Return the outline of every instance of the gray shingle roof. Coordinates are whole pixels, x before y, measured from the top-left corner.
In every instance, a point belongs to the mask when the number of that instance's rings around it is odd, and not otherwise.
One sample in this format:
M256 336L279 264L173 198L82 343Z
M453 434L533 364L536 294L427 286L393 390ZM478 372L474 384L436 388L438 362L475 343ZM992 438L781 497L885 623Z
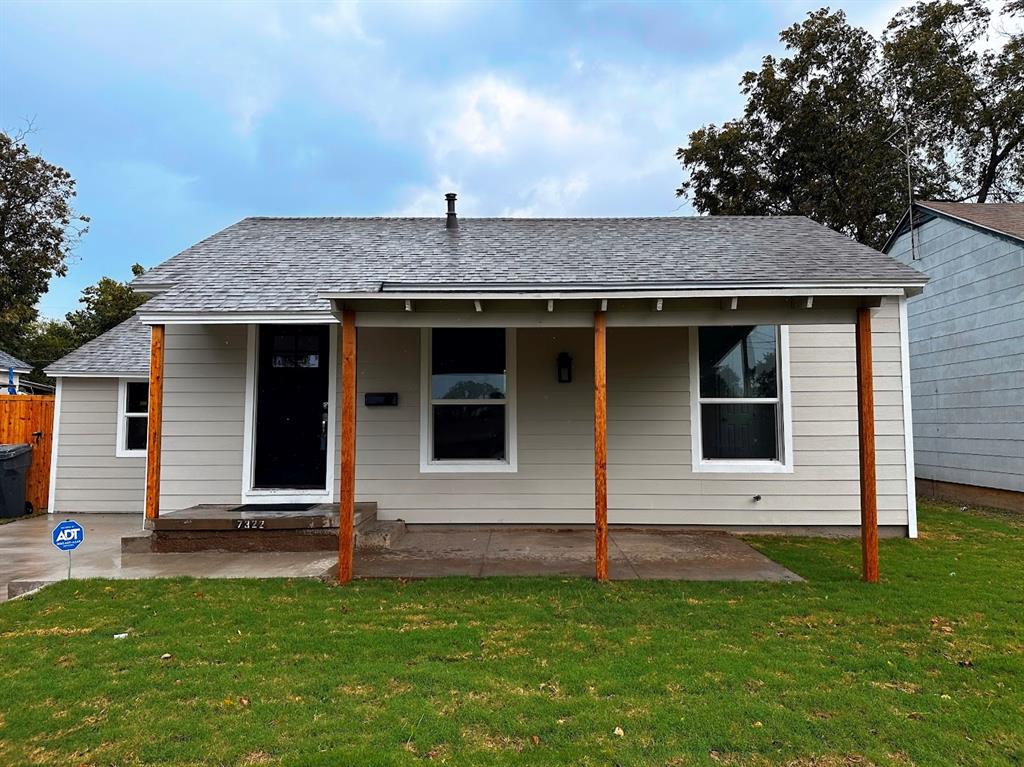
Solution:
M150 329L133 316L47 367L45 371L49 376L60 376L80 374L99 375L149 376Z
M10 354L0 350L0 370L3 374L3 381L6 385L6 372L9 368L13 368L18 373L31 371L33 366L17 358Z
M317 297L320 291L378 293L386 283L435 285L442 289L464 286L527 285L557 288L613 285L641 289L758 285L923 284L921 273L804 217L675 217L667 218L555 219L461 219L458 231L445 230L443 218L247 218L181 252L135 281L138 286L160 284L167 288L148 302L141 311L326 311L329 303Z

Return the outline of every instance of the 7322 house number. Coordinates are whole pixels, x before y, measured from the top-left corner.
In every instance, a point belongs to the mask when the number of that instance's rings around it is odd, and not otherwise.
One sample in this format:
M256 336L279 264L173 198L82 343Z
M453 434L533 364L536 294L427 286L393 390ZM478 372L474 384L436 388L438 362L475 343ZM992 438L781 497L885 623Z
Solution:
M252 530L265 529L266 521L261 519L241 519L235 521L235 530Z

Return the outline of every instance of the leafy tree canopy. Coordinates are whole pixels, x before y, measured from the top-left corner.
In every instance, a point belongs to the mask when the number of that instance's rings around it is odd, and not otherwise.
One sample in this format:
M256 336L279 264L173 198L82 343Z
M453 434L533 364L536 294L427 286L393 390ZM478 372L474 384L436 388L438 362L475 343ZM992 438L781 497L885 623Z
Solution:
M37 316L35 306L53 276L64 276L74 246L87 230L88 218L75 212L72 203L75 193L75 182L67 171L31 153L25 143L26 132L13 135L0 131L0 348L18 349L28 326Z
M1021 34L1004 35L999 50L983 49L992 16L980 0L933 0L901 10L891 22L881 41L847 22L844 12L821 9L779 34L788 54L785 58L764 57L760 70L745 73L740 87L747 100L743 116L719 126L709 124L693 132L676 154L688 176L676 193L691 200L698 212L712 214L803 214L865 243L879 248L907 207L907 145L910 149L914 190L917 197L969 199L1017 199L1024 188L1024 103L1024 45ZM1024 15L1024 0L1013 0L1005 9L1008 14Z

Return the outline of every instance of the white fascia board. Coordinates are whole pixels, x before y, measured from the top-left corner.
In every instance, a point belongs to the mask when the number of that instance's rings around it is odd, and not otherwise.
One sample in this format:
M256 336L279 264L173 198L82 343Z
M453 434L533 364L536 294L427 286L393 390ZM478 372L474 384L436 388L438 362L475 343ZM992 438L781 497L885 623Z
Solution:
M139 321L147 325L198 325L219 324L223 325L234 324L337 324L340 320L329 311L321 312L201 312L181 313L156 311L149 313L138 313Z
M428 291L408 290L389 292L362 293L321 291L317 298L332 300L410 300L417 299L482 301L489 300L575 300L653 298L788 297L825 296L904 296L907 290L916 287L917 282L895 285L846 285L842 286L778 285L690 289L672 288L626 289L542 290L469 292L434 290Z
M95 372L85 372L65 371L53 372L45 370L45 374L50 377L55 379L70 378L125 378L148 379L149 371L125 371Z

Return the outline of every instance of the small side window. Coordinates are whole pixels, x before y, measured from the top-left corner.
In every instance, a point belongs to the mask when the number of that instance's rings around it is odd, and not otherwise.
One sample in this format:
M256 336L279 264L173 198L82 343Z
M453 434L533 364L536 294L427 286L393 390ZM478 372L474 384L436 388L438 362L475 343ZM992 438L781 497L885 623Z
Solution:
M148 382L139 380L121 380L119 386L118 426L117 433L117 455L122 457L137 456L144 456L147 450L148 430Z

